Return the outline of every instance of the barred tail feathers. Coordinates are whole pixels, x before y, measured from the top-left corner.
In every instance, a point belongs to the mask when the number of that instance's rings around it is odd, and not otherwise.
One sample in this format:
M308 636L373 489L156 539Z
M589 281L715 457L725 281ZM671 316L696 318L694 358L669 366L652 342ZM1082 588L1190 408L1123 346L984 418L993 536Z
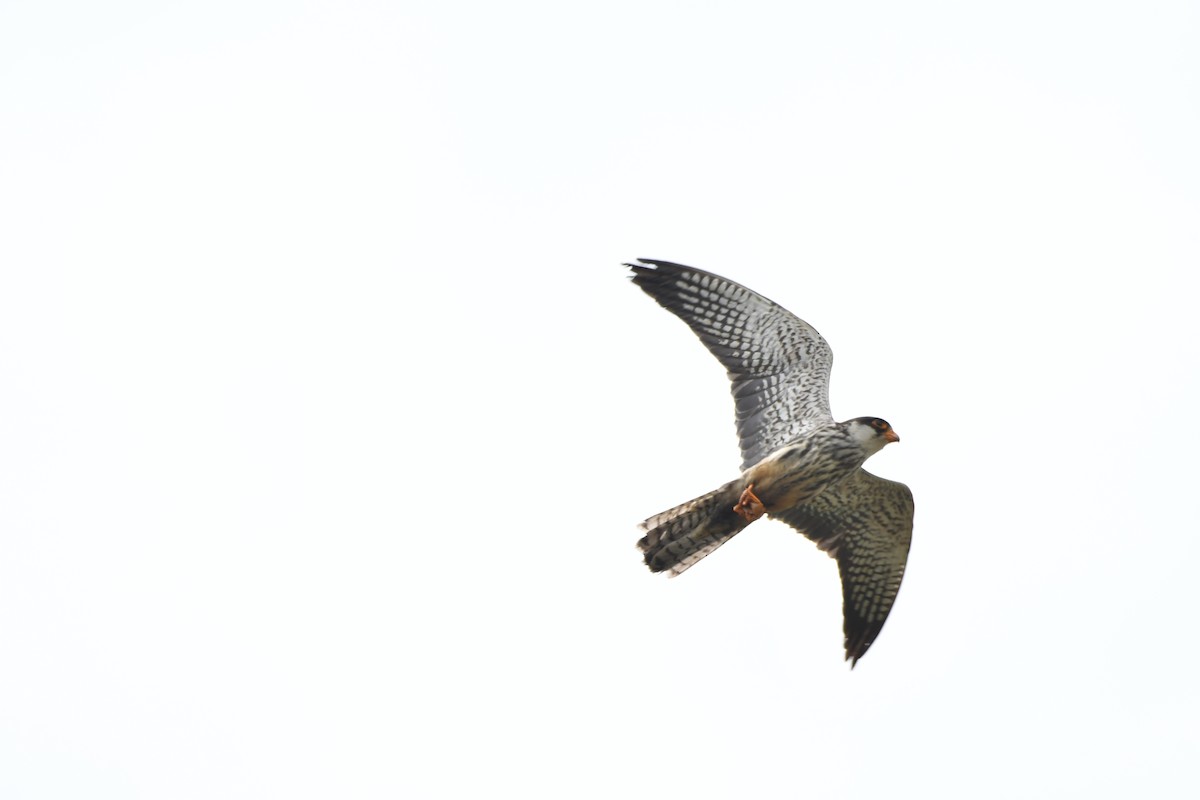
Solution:
M750 523L732 509L738 504L745 483L740 478L709 493L651 517L640 524L639 528L647 533L638 543L647 566L654 572L668 572L672 577L680 574L722 545Z

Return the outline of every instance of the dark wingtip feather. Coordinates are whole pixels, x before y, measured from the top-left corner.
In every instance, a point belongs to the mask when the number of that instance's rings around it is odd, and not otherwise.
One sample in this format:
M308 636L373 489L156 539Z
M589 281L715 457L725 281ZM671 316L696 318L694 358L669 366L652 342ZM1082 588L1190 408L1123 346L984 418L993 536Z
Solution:
M652 267L646 266L649 262L644 259L638 259L638 263L624 262L623 266L628 268L634 273L628 276L635 284L642 285L652 276L655 271Z
M638 264L627 264L627 266L646 271L654 271L658 270L671 271L698 271L694 268L674 262L653 259L637 258Z
M669 272L676 273L684 271L697 272L695 268L673 262L652 259L638 258L636 263L626 262L622 265L629 268L639 275L649 275Z
M851 634L849 618L846 625L844 648L845 646L845 660L850 661L852 670L858 661L868 652L881 625L870 625L861 620L857 620L857 629Z
M638 258L638 263L624 263L633 273L630 277L631 281L665 307L677 314L672 297L676 290L675 281L683 274L707 274L694 268L672 262Z

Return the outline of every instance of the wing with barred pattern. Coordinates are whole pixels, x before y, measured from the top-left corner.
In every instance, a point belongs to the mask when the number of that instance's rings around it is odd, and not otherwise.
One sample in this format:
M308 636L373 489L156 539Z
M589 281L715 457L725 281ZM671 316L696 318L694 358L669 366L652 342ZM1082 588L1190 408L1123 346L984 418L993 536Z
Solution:
M842 581L845 645L846 658L853 666L868 650L883 626L895 601L905 570L913 526L914 506L911 490L904 484L880 478L860 468L848 478L805 503L771 515L797 529L837 560Z
M736 405L736 420L743 460L742 469L750 467L779 448L799 438L808 428L832 422L827 389L833 354L824 338L812 327L772 301L732 281L698 269L669 262L639 259L640 264L627 264L634 272L632 281L664 307L686 322L728 372Z

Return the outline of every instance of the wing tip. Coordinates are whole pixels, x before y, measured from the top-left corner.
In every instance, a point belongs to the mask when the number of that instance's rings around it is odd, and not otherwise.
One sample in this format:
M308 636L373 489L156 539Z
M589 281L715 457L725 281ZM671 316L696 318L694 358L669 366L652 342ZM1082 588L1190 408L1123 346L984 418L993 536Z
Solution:
M627 262L623 262L622 266L630 269L632 273L627 276L630 280L639 285L641 285L657 271L652 267L646 265L655 263L644 259L638 258L637 263Z
M844 661L850 661L850 668L853 670L857 663L866 653L870 646L869 643L859 648L852 648L847 644Z
M882 623L873 624L861 619L853 620L847 617L844 624L844 645L845 653L844 660L849 662L852 670L857 663L869 650L882 628Z
M629 262L623 262L622 266L630 268L637 274L649 274L686 271L697 271L695 268L673 262L661 260L642 258L636 258L637 263Z
M850 661L850 670L853 670L857 663L866 653L870 646L870 643L860 648L853 648L847 643L844 661Z

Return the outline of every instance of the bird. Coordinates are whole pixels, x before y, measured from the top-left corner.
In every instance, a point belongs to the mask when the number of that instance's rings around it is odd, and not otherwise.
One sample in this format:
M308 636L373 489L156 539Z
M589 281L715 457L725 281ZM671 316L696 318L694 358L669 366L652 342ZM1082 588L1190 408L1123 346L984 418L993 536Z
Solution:
M803 534L837 562L842 586L845 660L854 668L878 636L897 597L909 554L914 516L913 494L905 484L875 476L862 468L866 459L900 438L889 423L878 417L859 417L839 422L831 415L828 386L833 352L816 329L771 300L735 282L706 271L666 261L641 259L627 264L632 282L687 325L725 368L731 382L742 460L740 476L719 488L646 519L638 526L645 534L637 543L651 572L679 576L762 516L777 518Z

